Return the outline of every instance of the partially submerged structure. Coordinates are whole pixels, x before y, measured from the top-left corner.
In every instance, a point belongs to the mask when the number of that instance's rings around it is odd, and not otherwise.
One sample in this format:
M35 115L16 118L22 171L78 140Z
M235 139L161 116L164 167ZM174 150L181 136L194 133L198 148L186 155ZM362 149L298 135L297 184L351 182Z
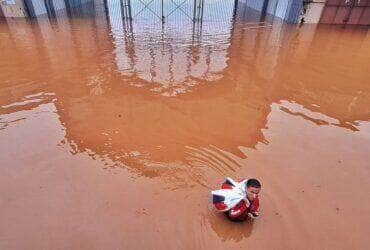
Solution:
M104 5L106 9L108 5L118 5L123 17L130 20L142 18L144 13L148 13L152 18L160 20L164 23L180 16L175 13L180 13L183 17L191 19L193 22L202 21L205 17L205 12L218 5L217 13L222 12L228 9L236 13L239 5L244 4L263 18L270 16L281 19L289 23L314 23L335 24L370 25L370 0L226 0L222 1L206 0L187 0L183 1L171 0L154 0L150 1L144 0L5 0L0 3L0 17L37 17L45 15L51 17L55 17L60 12L66 12L69 14L76 9L83 9L87 5Z

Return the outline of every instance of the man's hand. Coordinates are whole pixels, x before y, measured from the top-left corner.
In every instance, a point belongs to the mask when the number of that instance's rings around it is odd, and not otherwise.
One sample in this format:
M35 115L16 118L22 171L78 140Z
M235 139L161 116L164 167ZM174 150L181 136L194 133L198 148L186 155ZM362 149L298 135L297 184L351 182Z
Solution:
M257 212L251 212L253 213L249 213L247 214L249 218L254 219L258 218L259 217L259 213Z
M244 198L243 200L245 201L247 209L248 207L249 209L250 205L251 205L249 200L247 199L249 198Z

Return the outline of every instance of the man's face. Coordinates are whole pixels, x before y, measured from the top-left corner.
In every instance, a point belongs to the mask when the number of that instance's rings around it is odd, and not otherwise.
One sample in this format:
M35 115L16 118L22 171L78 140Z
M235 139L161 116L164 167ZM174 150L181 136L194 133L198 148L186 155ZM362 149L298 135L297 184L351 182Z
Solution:
M253 200L257 197L260 191L260 188L258 188L250 186L251 187L247 187L247 198L252 201Z

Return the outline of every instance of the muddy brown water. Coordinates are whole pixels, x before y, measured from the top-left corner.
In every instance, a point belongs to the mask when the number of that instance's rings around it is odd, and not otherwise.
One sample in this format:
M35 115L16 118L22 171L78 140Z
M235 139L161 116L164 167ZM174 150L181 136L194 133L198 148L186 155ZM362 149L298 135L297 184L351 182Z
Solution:
M366 28L305 25L301 27L274 22L229 21L216 23L204 22L203 27L187 25L179 28L168 24L162 29L149 29L144 25L133 26L132 32L115 19L98 12L91 17L2 21L0 27L0 249L295 249L368 249L370 226L370 34ZM233 223L216 213L210 203L209 191L217 187L224 176L235 178L256 177L262 182L261 203L261 217L254 222Z

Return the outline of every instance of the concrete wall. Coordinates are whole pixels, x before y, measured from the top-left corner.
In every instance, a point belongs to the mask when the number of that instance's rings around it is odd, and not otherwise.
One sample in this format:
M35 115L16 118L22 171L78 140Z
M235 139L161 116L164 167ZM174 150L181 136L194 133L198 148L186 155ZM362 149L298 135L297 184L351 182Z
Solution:
M249 7L256 10L261 11L262 11L262 7L263 7L264 0L244 0L244 2L246 2L248 7Z
M42 15L47 14L47 8L46 10L45 0L23 0L26 1L31 2L31 4L33 7L33 16L38 16ZM61 10L66 8L64 0L53 0L51 1L50 1L53 6L55 11Z
M246 2L247 6L256 10L261 11L263 7L264 3L268 5L266 10L267 14L270 14L280 18L290 23L296 23L298 20L299 15L301 11L302 1L303 0L243 0Z
M290 23L297 23L299 19L298 19L301 13L302 9L302 0L290 0L288 4L287 9L284 20L285 20Z
M44 1L38 0L29 0L27 1L31 1L33 6L35 16L40 16L38 15L46 14L47 12L46 7Z
M51 11L56 12L54 13L58 16L59 15L59 11L67 8L71 8L76 7L89 2L92 2L93 0L23 0L28 7L29 12L31 17L35 17L48 14L47 13L47 4L44 2L48 1L50 8L52 8ZM23 1L21 0L16 0L19 1Z
M271 12L270 14L274 14L274 15L283 19L284 19L288 10L289 4L290 4L290 0L274 0L269 3L270 4L273 6L277 5L276 6L275 12Z
M66 8L64 0L53 0L55 10L58 11L56 10L61 10Z
M94 1L96 0L66 0L64 1L68 1L68 5L72 7L79 6L83 4L85 4L92 1L96 2ZM113 0L107 0L108 2Z
M304 18L305 23L318 23L320 20L323 9L325 5L325 0L313 0L313 2L308 4L304 6L305 12L306 13L302 14L300 18Z
M22 0L9 0L3 1L1 0L0 2L0 6L2 10L2 13L4 17L23 17L27 16L24 5Z
M274 14L277 8L278 2L278 0L270 0L268 5L267 8L267 13Z
M34 17L47 14L47 10L46 6L45 1L50 1L50 3L53 7L55 12L62 10L67 8L65 1L68 1L70 7L73 7L93 1L94 0L0 0L0 17L4 16L5 17L25 17L29 16Z

